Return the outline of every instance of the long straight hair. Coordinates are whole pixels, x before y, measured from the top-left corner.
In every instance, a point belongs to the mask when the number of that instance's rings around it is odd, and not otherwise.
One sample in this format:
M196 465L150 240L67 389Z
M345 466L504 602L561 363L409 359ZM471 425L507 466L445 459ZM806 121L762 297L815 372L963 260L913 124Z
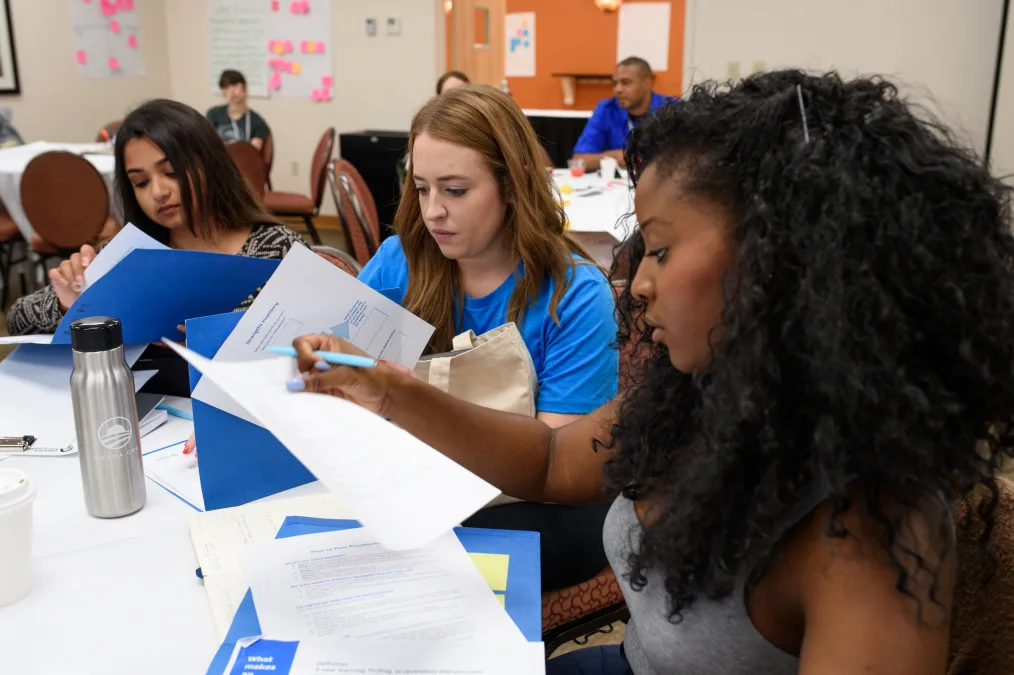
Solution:
M181 206L188 229L196 236L206 238L213 234L212 223L217 230L235 230L258 224L281 224L260 203L247 180L231 158L216 130L199 112L184 104L172 100L156 99L145 103L131 112L117 132L115 146L115 180L116 190L124 210L125 222L131 222L148 235L165 244L169 243L169 230L153 221L141 208L126 170L124 155L126 144L133 139L147 138L160 148L178 177Z
M450 90L432 99L420 109L413 119L409 140L409 153L413 152L415 139L424 132L435 139L472 149L479 153L498 183L501 197L508 203L504 220L508 255L524 264L524 270L509 300L507 321L521 323L526 310L538 296L542 285L549 278L556 283L549 307L550 317L559 322L557 308L570 283L568 273L575 265L574 255L590 260L590 256L565 233L566 219L564 210L544 169L543 152L531 124L511 97L492 87L484 85L467 85ZM455 331L454 305L457 298L459 309L463 307L463 295L458 282L457 264L443 255L425 225L413 182L410 176L405 184L395 220L395 229L400 238L408 262L409 280L403 306L436 328L429 346L430 353L450 350Z

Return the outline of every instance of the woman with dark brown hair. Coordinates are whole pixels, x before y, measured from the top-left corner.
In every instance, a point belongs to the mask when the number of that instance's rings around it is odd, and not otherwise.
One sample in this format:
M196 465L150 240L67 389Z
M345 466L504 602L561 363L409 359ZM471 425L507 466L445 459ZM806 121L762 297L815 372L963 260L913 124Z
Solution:
M169 100L153 100L130 112L117 133L115 149L115 182L125 219L150 236L173 248L281 259L295 243L303 243L300 236L271 216L257 199L248 183L228 154L225 145L209 122L197 111L181 103ZM7 323L11 335L53 332L83 289L84 270L96 256L96 248L87 245L48 273L52 284L15 302L8 314Z

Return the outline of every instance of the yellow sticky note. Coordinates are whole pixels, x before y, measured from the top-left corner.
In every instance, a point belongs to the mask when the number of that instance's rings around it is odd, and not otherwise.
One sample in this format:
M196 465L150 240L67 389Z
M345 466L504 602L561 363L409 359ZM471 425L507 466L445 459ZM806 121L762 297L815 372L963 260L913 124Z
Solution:
M505 608L505 596L501 594L494 594L496 598L497 598L501 605L501 606Z
M509 554L468 553L487 583L493 591L506 592L509 558Z
M301 70L301 64L295 61L292 65L292 74L300 74Z

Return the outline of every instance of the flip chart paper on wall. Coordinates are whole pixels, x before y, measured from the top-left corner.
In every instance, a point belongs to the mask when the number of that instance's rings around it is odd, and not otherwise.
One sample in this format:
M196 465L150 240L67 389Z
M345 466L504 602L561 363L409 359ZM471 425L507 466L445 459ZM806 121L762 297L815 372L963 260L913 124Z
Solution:
M664 72L668 70L669 60L670 24L671 4L667 2L639 2L622 4L619 11L617 43L617 62L632 56L637 56L646 60L654 72Z
M78 0L69 0L70 18L74 42L73 52L75 56L79 76L87 78L131 77L144 76L143 51L137 46L140 33L140 19L133 6L117 5L105 5L101 3L85 3Z
M267 98L268 90L267 46L269 33L267 28L268 5L262 0L208 0L206 4L210 41L210 58L209 87L213 93L219 94L218 80L223 70L236 69L243 73L247 83L248 96Z
M506 37L505 42L505 75L509 77L535 77L535 48L536 44L535 17L535 12L509 13L505 18Z
M332 40L332 0L313 0L309 2L305 1L286 3L282 8L287 11L267 11L269 4L263 3L269 34L274 39L284 41L286 52L299 53L298 61L294 60L288 68L274 68L281 72L277 94L315 100L326 100L312 94L318 88L323 77L331 77L333 73L333 61L325 50L325 44ZM271 53L264 52L265 61Z

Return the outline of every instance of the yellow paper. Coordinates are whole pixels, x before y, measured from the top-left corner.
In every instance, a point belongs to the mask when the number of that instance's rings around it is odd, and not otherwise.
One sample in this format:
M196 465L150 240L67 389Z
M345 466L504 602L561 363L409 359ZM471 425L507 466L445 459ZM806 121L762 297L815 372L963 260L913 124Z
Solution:
M469 555L487 583L493 591L506 592L509 559L509 555L503 554L469 553Z
M494 594L496 598L497 598L501 605L501 606L505 608L505 596L500 594Z

